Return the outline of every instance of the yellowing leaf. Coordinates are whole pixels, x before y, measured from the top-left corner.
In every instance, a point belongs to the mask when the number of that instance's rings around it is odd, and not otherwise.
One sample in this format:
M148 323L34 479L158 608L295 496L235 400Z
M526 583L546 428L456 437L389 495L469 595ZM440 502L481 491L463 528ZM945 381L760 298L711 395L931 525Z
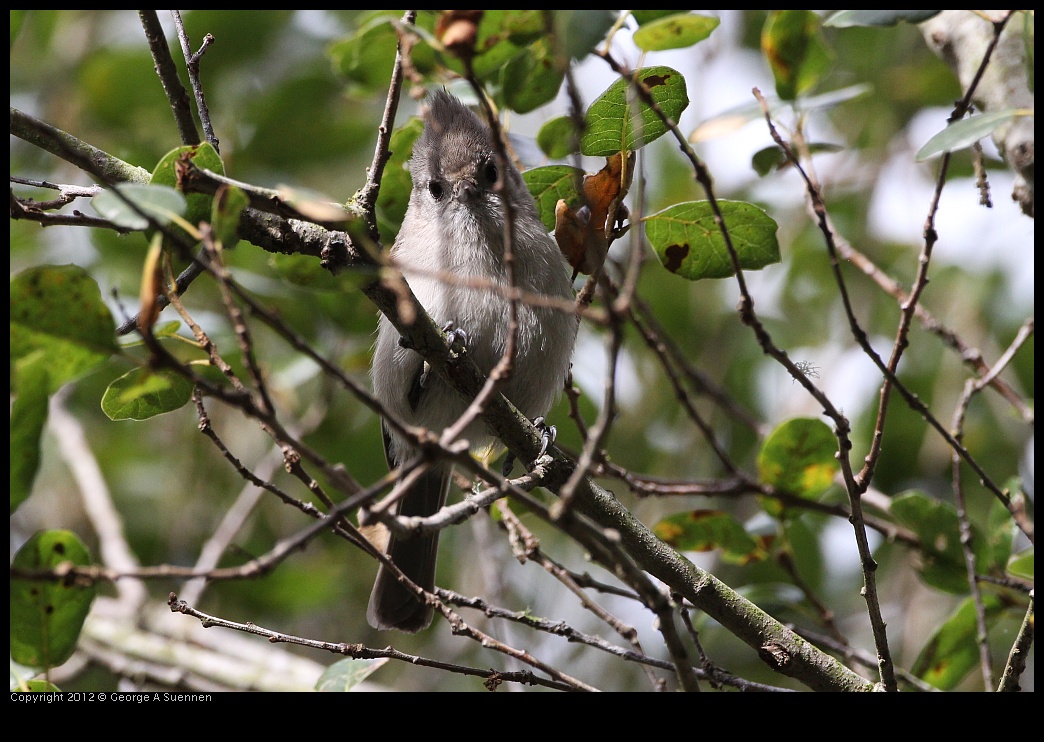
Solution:
M828 425L819 419L811 418L795 418L782 423L766 439L757 458L759 476L763 482L790 494L809 499L816 497L830 486L839 467L836 456L838 441Z

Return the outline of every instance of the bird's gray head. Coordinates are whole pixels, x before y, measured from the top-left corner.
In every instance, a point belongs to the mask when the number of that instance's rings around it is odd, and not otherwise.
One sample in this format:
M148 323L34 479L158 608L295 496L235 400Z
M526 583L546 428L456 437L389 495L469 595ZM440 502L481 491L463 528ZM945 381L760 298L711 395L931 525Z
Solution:
M475 218L501 221L501 192L495 187L502 174L506 180L505 187L510 193L520 190L520 196L529 197L519 172L509 163L503 173L498 165L490 129L461 101L444 90L439 90L431 99L423 133L415 144L410 166L413 182L412 203L430 213L470 215Z

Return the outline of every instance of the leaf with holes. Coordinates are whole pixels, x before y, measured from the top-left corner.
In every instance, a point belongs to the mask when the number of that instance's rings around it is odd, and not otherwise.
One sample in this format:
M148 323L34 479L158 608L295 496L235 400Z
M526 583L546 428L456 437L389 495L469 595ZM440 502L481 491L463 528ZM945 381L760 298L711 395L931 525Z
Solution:
M679 203L644 219L647 238L667 270L690 280L728 277L734 274L733 267L721 230L717 224L709 201ZM780 261L780 255L776 222L757 206L744 202L719 200L718 205L726 225L741 268L745 270L757 270Z
M95 594L95 587L78 585L64 580L41 580L11 578L10 586L11 658L22 665L38 668L48 668L61 665L72 655ZM67 562L80 566L90 565L91 560L88 550L76 535L69 531L53 530L37 532L15 554L11 566L26 571L52 570Z
M619 152L636 150L659 138L670 129L658 114L643 101L633 87L632 77L617 80L591 104L585 116L585 130L581 142L581 153L590 156L610 156ZM654 101L671 122L677 123L681 114L689 104L685 81L682 75L671 67L657 66L637 70L633 79L642 83Z

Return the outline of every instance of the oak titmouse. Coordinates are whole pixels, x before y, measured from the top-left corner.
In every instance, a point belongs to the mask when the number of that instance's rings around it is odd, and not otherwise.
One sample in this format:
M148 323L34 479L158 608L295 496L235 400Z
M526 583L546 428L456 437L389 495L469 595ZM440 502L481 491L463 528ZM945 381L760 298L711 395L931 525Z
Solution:
M415 144L410 165L413 185L408 208L390 254L421 304L440 327L451 325L463 332L468 353L480 369L488 374L504 353L509 331L509 303L496 288L509 286L504 264L505 198L511 203L514 284L521 290L567 300L573 299L567 264L539 218L535 204L518 170L508 162L499 170L490 129L460 101L444 90L432 96L423 133ZM574 314L550 307L530 305L522 301L517 304L518 324L513 370L499 390L530 419L546 414L564 385L578 324ZM426 373L422 356L399 344L399 333L383 314L380 319L372 369L373 391L388 411L404 422L440 433L459 418L470 402L434 373ZM390 571L380 566L366 616L374 628L416 632L430 625L434 611L398 582ZM391 536L387 556L414 582L429 592L433 589L438 533L407 538ZM398 503L399 515L430 516L445 504L453 466L439 462L410 487ZM408 441L384 424L385 453L390 467L408 464L417 454ZM473 452L491 451L496 442L480 420L464 431ZM451 280L455 278L488 280L490 286L476 289Z

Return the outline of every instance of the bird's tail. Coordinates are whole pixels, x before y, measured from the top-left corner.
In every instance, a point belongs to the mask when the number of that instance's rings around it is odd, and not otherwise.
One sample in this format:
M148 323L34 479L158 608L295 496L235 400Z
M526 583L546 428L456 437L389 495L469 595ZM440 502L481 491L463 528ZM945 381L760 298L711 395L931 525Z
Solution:
M378 572L367 610L367 622L376 629L394 629L411 633L419 632L431 624L434 608L425 604L411 591L404 587L390 570L381 564ZM410 538L390 537L387 553L389 557L409 579L431 593L434 587L435 569L439 533L435 532ZM399 501L398 515L426 517L435 513L445 502L450 480L451 466L436 466L421 476Z

